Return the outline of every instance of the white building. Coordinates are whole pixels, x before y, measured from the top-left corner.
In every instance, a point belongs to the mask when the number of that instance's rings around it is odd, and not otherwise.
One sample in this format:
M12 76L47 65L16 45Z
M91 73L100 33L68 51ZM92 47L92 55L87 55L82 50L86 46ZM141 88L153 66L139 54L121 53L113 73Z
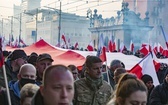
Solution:
M26 26L28 31L26 33L28 41L26 42L30 42L27 44L31 44L34 39L34 35L32 35L33 31L35 31L36 30L35 28L37 28L37 37L37 41L42 38L43 39L49 43L53 45L55 45L58 43L59 33L59 10L54 10L56 11L41 9L43 10L39 10L38 19L37 27L35 27L31 31L31 28L33 28L33 24L36 24L33 22L27 22ZM77 41L79 45L79 48L83 47L84 49L89 43L91 38L91 34L89 30L88 31L89 24L89 20L85 17L78 16L74 14L71 14L62 12L61 15L61 25L60 36L60 40L62 43L61 37L63 33L68 41L68 39L70 39L70 43L73 47ZM29 30L28 28L29 26Z

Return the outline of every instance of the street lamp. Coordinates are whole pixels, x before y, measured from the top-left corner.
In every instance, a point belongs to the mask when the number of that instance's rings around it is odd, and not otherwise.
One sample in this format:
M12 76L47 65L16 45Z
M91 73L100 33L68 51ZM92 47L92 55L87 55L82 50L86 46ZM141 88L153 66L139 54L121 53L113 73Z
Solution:
M19 19L16 17L12 16L8 16L8 18L11 17L11 36L13 32L13 18L19 21L19 38L21 38L21 34L22 28L21 29L22 25L22 13L20 13L20 18Z
M60 40L61 32L60 34L61 28L61 0L60 3L60 8L59 13L57 9L51 7L43 6L50 9L53 9L59 16L59 20L58 33L58 42L60 45Z
M1 28L2 28L1 32L2 30L2 36L4 34L3 29L4 31L4 20L8 20L8 21L10 20L6 18L2 18L1 26L2 24Z

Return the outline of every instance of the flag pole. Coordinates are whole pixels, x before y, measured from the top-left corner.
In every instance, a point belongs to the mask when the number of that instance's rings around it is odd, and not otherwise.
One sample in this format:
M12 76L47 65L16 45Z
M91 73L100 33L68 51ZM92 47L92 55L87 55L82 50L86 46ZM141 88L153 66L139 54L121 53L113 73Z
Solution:
M107 64L107 60L105 61L106 67L107 79L109 85L110 85L110 81L109 76Z
M11 101L9 89L7 80L6 71L5 65L3 64L2 68L3 66L3 72L5 83L7 95L8 101L8 105L11 105Z

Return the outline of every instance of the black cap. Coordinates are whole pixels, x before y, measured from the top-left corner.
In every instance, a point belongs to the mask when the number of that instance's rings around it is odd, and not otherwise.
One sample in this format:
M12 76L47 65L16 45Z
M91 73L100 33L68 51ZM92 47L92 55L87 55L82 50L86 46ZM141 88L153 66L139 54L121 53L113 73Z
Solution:
M47 59L49 59L52 63L54 61L49 54L45 53L44 54L40 54L37 59L36 62L41 61Z
M23 58L27 59L27 56L25 52L23 51L25 50L22 50L18 49L20 50L15 50L11 53L10 58L11 61L15 60L19 58Z

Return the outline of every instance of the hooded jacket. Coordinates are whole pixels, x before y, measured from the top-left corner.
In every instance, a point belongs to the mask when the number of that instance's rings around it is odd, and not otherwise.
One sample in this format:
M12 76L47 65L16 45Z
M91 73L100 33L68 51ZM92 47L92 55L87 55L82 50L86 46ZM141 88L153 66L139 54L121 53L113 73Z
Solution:
M20 105L20 94L19 81L11 81L9 84L9 88L11 100L11 104L14 105ZM1 91L0 96L0 104L3 105L9 105L8 102L7 96L7 92L8 91L5 90Z

